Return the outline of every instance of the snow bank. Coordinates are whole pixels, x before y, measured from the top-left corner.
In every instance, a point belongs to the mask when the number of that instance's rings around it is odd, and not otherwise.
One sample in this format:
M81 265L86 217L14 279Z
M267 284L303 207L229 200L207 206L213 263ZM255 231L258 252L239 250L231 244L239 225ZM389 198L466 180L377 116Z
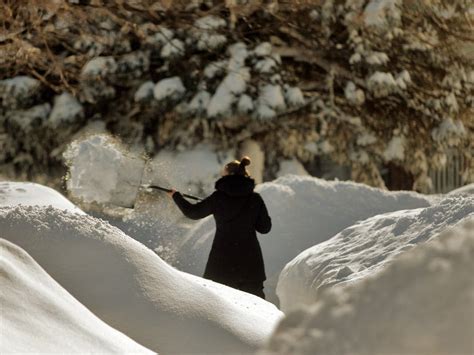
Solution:
M56 208L80 214L84 214L84 212L82 211L57 191L48 187L36 183L18 182L0 182L0 206L13 206L17 205L34 206L36 205L41 206L52 206Z
M62 353L66 350L70 353L152 353L102 321L74 298L45 272L25 251L4 239L0 239L0 302L2 306L0 328L0 353L6 353Z
M350 287L335 288L330 292L324 294L319 302L314 305L289 314L282 322L273 336L268 346L259 354L323 354L327 355L364 354L474 354L474 341L472 335L474 327L474 282L471 274L474 269L474 218L456 228L445 231L437 238L403 255L374 277L369 278Z
M472 183L467 185L466 185L454 190L451 191L447 194L450 195L473 195L474 193L474 183Z
M451 197L445 199L438 204L427 208L399 211L375 216L347 228L332 238L303 252L290 262L286 266L281 273L277 287L277 294L280 300L281 309L286 312L296 308L303 304L312 304L319 298L321 291L339 283L345 283L355 281L378 272L388 264L395 256L412 248L418 243L428 241L444 229L457 223L470 216L474 218L474 197Z
M257 297L176 270L167 264L152 251L102 220L49 207L17 207L0 207L0 228L3 237L25 249L47 272L76 298L104 321L150 349L162 353L251 353L267 339L282 315L273 305Z
M287 175L272 182L259 185L257 189L262 195L266 203L273 222L273 229L269 234L259 238L262 248L268 280L265 291L269 300L276 303L275 289L278 277L281 271L286 264L304 250L328 239L343 229L358 221L381 213L405 209L424 207L429 205L428 199L419 194L407 192L389 192L350 182L327 181L307 176L293 176ZM214 220L208 218L196 224L183 241L178 250L179 268L184 271L202 276L215 230Z

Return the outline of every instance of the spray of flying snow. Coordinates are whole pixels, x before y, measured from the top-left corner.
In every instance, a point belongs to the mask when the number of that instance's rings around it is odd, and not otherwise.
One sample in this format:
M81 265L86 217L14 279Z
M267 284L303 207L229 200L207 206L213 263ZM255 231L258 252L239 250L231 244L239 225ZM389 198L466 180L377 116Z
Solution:
M146 162L139 155L131 153L116 140L108 135L93 135L80 140L74 141L70 144L64 154L65 161L69 169L69 175L67 181L67 188L73 197L88 203L94 202L129 207L134 204Z

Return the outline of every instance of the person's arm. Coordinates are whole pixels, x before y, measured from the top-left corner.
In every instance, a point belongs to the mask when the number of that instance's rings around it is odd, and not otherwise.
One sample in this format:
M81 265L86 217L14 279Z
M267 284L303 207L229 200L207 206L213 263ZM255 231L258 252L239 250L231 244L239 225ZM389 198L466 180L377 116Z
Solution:
M258 217L257 218L256 225L255 227L256 231L262 234L265 234L271 231L272 225L271 219L268 213L268 211L264 202L260 195L261 205Z
M195 220L203 218L213 213L214 197L214 193L205 199L201 201L196 204L189 203L179 192L175 192L171 195L176 204L186 217L190 218Z

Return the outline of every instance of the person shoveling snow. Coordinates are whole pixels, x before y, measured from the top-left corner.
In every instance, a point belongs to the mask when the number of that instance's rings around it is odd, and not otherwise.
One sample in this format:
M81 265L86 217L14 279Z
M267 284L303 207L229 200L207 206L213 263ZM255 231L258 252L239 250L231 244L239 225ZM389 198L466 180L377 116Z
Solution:
M170 169L160 169L142 156L129 150L115 138L107 135L94 135L71 143L64 156L69 172L67 187L70 194L78 201L85 203L95 203L132 209L139 195L155 190L170 192L177 204L187 217L198 219L213 214L217 225L217 231L204 276L206 278L265 298L263 291L263 283L266 277L261 249L255 232L268 233L271 228L271 220L262 197L254 191L255 183L246 170L246 166L251 163L247 156L240 161L232 161L224 167L221 178L215 183L216 191L204 200L191 195L178 193L174 194L174 190L158 186L162 184L169 185L171 180L182 190L185 186L174 179L169 179ZM209 166L214 166L217 173L219 165L206 150L204 158L200 155L199 168L204 161L209 172ZM183 197L200 201L195 205L189 204ZM160 217L164 216L166 205L165 209L160 209ZM189 169L188 162L181 168ZM154 205L158 204L156 200L149 200ZM173 162L173 171L177 168ZM96 172L100 166L100 174Z
M210 196L196 204L192 204L185 199L181 193L173 189L168 192L184 215L192 219L200 219L213 214L216 224L216 233L203 277L258 296L264 299L263 284L266 278L262 253L257 237L256 232L266 234L271 230L272 224L265 204L260 194L254 192L255 182L250 176L245 167L252 163L247 156L240 161L236 160L226 164L222 172L222 176L215 184L215 191Z

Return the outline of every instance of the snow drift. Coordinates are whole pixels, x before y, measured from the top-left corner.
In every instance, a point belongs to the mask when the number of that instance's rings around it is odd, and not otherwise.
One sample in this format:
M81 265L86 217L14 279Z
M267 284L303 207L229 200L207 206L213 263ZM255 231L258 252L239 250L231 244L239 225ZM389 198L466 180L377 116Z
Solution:
M44 206L53 206L56 208L61 209L80 214L85 214L81 210L72 203L61 194L53 189L36 183L18 182L10 182L5 181L0 183L0 206L26 205L31 206L37 205Z
M303 304L312 304L318 299L321 291L336 284L351 282L373 274L379 271L397 255L410 249L419 243L427 241L439 234L444 229L474 215L474 197L450 197L445 199L438 204L427 208L399 211L375 216L345 229L329 240L307 249L286 265L280 275L277 290L281 308L285 312L296 308Z
M474 327L474 281L471 274L474 269L474 217L464 223L450 230L446 230L438 237L404 254L375 276L364 280L351 286L337 287L322 295L321 299L315 304L290 313L281 323L267 346L260 354L359 355L386 354L474 354L474 341L472 335Z
M104 321L152 350L163 353L251 353L265 341L282 315L273 305L256 297L173 269L150 250L102 220L50 207L26 206L0 207L0 229L4 238L24 248L46 271L75 297Z
M300 253L310 247L328 239L343 229L353 224L357 221L385 212L414 208L425 207L431 204L427 198L419 194L408 192L389 192L350 182L327 181L307 176L293 176L287 175L272 182L259 185L257 191L261 193L267 205L273 224L273 229L269 234L259 238L262 248L268 280L267 279L265 292L270 300L276 303L275 289L279 274L285 265ZM211 217L198 223L185 238L178 250L178 266L181 270L202 276L215 230L215 225Z
M41 353L60 353L66 351L70 353L152 353L103 322L81 304L54 280L22 249L4 239L0 239L0 303L2 307L0 327L0 353L30 352Z

